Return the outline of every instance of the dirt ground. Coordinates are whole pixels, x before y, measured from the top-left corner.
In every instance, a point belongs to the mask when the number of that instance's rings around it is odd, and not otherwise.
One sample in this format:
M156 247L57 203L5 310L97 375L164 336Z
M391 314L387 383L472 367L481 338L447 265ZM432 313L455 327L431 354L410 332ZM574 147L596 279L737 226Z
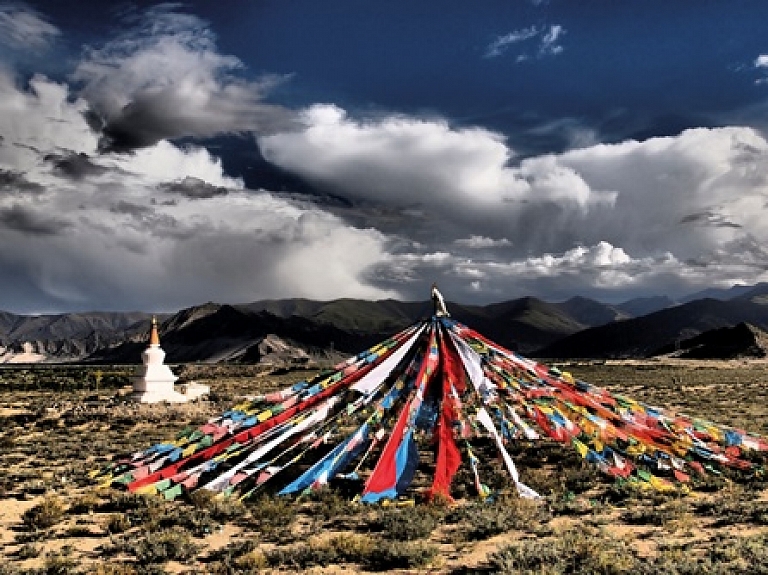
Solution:
M402 505L379 509L350 503L342 494L331 491L297 502L286 498L262 497L241 503L202 497L173 502L138 496L94 483L88 474L116 457L174 437L184 426L201 424L246 396L278 388L308 376L304 372L267 373L253 367L185 367L184 376L212 387L211 400L184 406L139 406L124 402L125 387L84 385L73 389L62 383L35 384L29 373L3 369L0 382L0 573L68 574L313 572L556 573L753 573L768 572L768 478L762 475L712 476L699 482L690 493L644 491L602 476L569 449L547 442L517 444L510 449L524 481L547 497L534 504L507 493L492 503L478 504L465 484L472 484L467 469L456 475L456 505ZM768 435L768 364L759 361L701 362L658 360L637 362L567 362L558 364L576 377L656 405ZM499 467L498 461L487 461L488 469Z

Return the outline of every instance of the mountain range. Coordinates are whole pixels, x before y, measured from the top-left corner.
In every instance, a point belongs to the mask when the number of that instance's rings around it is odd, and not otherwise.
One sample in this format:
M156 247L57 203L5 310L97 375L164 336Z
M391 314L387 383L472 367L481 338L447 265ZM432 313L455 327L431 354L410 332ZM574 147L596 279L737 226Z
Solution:
M482 306L447 303L452 316L507 348L533 357L560 358L593 358L644 357L679 349L680 343L708 331L747 323L758 331L768 329L768 283L745 288L700 292L703 297L676 302L664 296L637 299L613 305L578 296L557 304L530 297ZM314 358L331 358L357 352L420 319L428 318L432 312L431 302L371 301L345 299L323 302L304 299L284 299L233 305L210 302L171 314L159 314L161 340L169 363L196 362L306 362ZM100 312L29 316L0 312L0 362L63 362L138 363L147 338L151 314L143 312Z

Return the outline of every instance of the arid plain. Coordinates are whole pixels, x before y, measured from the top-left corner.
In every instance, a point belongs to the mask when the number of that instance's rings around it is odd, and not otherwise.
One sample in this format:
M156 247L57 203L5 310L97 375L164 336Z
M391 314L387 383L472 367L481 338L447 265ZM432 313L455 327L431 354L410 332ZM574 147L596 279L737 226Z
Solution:
M0 573L71 574L318 572L555 573L768 573L768 477L762 475L711 476L697 480L691 492L661 493L615 482L584 462L572 449L549 442L520 442L509 447L524 480L546 498L537 504L504 493L493 503L479 503L474 496L469 470L462 468L454 481L458 505L411 505L372 507L351 503L343 493L332 490L298 501L265 494L242 503L202 497L172 503L94 484L88 474L116 457L174 437L184 426L201 424L247 395L276 389L310 375L300 371L267 371L257 366L185 366L179 370L183 379L211 385L211 400L183 406L138 406L124 401L130 368L24 367L0 369L0 543L3 558ZM761 361L709 361L657 360L564 364L576 377L649 403L768 436L768 363ZM489 445L483 461L483 477L490 486L504 488L503 468ZM430 478L416 477L425 486Z

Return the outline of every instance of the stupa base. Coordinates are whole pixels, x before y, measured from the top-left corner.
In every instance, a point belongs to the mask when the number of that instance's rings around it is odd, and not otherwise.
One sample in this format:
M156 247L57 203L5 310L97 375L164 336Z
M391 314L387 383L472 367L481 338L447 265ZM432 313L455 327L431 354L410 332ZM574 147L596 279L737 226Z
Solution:
M136 402L145 404L164 403L186 403L190 399L183 394L174 391L168 392L155 392L145 391L143 392L135 392L131 395L131 399Z

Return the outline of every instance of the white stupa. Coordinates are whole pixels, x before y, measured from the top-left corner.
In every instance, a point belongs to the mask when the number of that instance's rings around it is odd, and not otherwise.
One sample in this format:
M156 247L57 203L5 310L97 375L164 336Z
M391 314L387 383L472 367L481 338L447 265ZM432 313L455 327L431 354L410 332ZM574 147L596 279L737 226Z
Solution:
M149 345L142 354L143 365L137 368L136 374L133 378L133 392L132 396L134 400L143 403L156 403L160 402L183 403L191 398L174 390L174 384L177 378L168 366L164 365L165 353L160 344L156 318L153 316Z

